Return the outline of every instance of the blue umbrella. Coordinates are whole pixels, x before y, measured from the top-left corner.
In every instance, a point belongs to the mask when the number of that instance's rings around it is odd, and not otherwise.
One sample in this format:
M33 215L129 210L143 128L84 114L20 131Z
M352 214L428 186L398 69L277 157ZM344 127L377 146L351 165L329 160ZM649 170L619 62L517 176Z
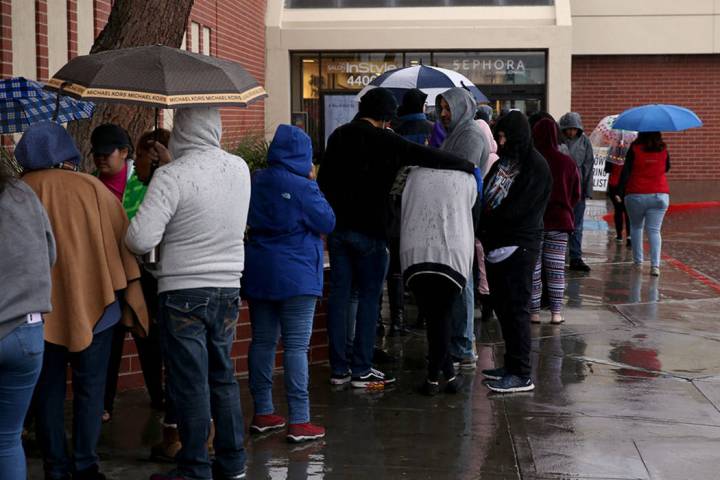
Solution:
M380 87L386 88L394 94L400 103L405 92L417 88L428 94L427 104L434 106L436 96L451 88L462 87L470 91L478 102L484 103L488 101L487 97L466 77L456 71L442 68L419 65L386 71L375 79L356 96L359 100L369 89Z
M701 127L703 124L699 117L692 111L688 109L674 105L656 104L651 104L629 109L620 114L613 124L612 128L642 132L659 132L680 131L692 128Z
M95 106L92 102L80 101L64 96L60 97L59 109L55 118L57 94L43 89L42 83L19 77L0 80L0 134L7 134L24 132L31 124L43 121L56 121L61 123L88 118L92 116Z

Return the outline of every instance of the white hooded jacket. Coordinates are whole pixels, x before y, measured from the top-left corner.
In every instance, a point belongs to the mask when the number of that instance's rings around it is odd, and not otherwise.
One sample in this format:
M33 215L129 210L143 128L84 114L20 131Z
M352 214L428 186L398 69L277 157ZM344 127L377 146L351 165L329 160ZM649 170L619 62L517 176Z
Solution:
M211 108L189 108L176 111L170 143L172 162L158 169L155 173L143 201L127 232L126 243L129 249L140 256L160 245L160 258L156 276L159 282L159 292L181 289L209 287L239 288L244 264L244 249L243 238L246 225L250 195L250 178L248 166L242 158L230 154L221 149L220 142L222 128L219 111Z

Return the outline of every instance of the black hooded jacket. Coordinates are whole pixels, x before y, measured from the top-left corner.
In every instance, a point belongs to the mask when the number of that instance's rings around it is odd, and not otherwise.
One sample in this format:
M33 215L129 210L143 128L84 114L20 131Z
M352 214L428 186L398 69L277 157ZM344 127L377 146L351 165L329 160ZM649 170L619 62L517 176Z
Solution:
M483 208L480 225L480 238L486 252L509 246L518 246L534 252L539 251L543 227L543 218L552 188L552 176L546 161L533 146L531 132L527 118L521 112L513 111L500 119L495 127L496 132L502 131L506 138L506 143L498 152L500 158L489 171L484 182L486 188L490 187L501 164L511 161L518 161L520 170L509 190L507 195L496 208L490 209L487 205Z
M389 130L377 128L364 119L356 119L336 129L330 136L318 175L318 184L336 214L336 229L345 229L362 233L375 238L387 239L386 222L389 193L400 168L412 165L438 169L457 170L473 173L473 164L450 153L415 144Z

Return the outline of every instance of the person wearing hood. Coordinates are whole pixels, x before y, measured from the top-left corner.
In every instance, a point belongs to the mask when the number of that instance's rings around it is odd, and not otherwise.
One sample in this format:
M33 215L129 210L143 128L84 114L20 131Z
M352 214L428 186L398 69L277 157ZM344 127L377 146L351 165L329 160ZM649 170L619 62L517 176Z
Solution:
M228 153L221 148L222 125L219 111L215 108L197 107L176 110L169 146L172 161L156 170L143 201L128 230L125 242L136 255L145 255L159 245L159 262L154 274L158 280L160 340L168 374L167 387L175 408L181 447L175 458L178 468L171 473L152 475L151 480L204 479L239 479L245 476L245 452L243 444L243 419L231 351L240 307L239 287L244 265L244 235L250 198L250 178L247 164L239 157ZM206 443L211 427L211 411L216 427L214 442L216 456L212 467Z
M570 156L575 160L581 180L581 199L576 205L574 211L574 221L575 229L569 239L569 269L584 272L590 272L591 268L584 262L582 255L582 243L584 216L586 205L586 199L591 198L593 186L594 155L592 145L584 130L581 117L577 112L568 112L560 118L558 123L564 137L564 144L567 148Z
M554 121L547 117L538 121L532 129L534 142L538 151L546 159L552 175L552 191L544 216L544 229L541 250L534 270L532 297L530 310L532 323L540 323L539 315L543 288L542 279L546 280L551 313L551 324L563 324L562 310L565 285L565 262L568 236L574 229L574 207L580 199L580 181L577 166L572 158L560 152L558 144L557 127Z
M410 142L386 128L398 106L392 92L382 88L375 88L366 93L360 101L359 112L354 120L336 129L330 136L318 176L318 183L336 215L336 229L327 237L331 268L331 280L328 304L328 330L332 385L350 384L355 388L365 388L371 385L392 383L396 380L390 375L372 368L372 362L379 308L379 300L388 264L386 220L388 197L400 169L404 166L412 165L472 172L474 165L454 155ZM352 359L347 357L347 319L354 280L358 291L359 300Z
M256 172L252 179L252 190L248 220L248 240L245 247L246 261L242 293L248 301L252 333L248 359L250 387L255 411L249 431L261 433L285 427L286 419L275 414L272 398L273 373L278 336L282 336L284 375L289 417L287 439L293 443L321 438L326 434L324 428L310 423L308 384L308 353L317 298L322 297L324 260L321 235L332 233L335 223L335 215L312 177L312 141L301 129L288 125L279 125L268 151L268 168Z
M42 369L35 394L38 399L36 413L39 441L43 456L46 479L59 479L102 480L96 448L100 435L104 392L114 326L120 322L145 334L148 327L148 316L139 280L140 270L134 257L122 242L129 221L117 197L96 178L76 171L81 157L71 138L64 128L53 122L43 122L31 126L23 135L15 151L16 158L25 170L22 180L33 189L45 208L54 233L57 247L57 261L52 271L52 299L53 311L45 315L45 343ZM72 372L73 404L73 440L72 457L67 452L64 419L68 362Z
M485 171L489 154L489 148L480 127L475 121L476 101L470 92L463 88L451 88L436 97L436 111L439 112L440 120L448 134L440 148L472 162L476 167L476 174L479 179L477 189L482 192L482 179L481 172ZM450 347L450 354L461 369L470 370L476 368L477 356L475 352L474 317L475 307L473 275L470 275L465 283L461 296L456 300L452 315L452 335ZM471 252L470 257L472 262L475 252ZM479 213L479 205L475 212Z
M26 460L21 440L23 425L42 366L44 345L42 315L51 311L51 269L56 259L55 241L48 217L42 204L30 187L22 181L13 177L0 164L0 269L3 273L2 294L0 298L0 396L2 403L0 414L0 479L27 479Z
M532 290L532 277L540 247L543 229L543 216L552 190L552 178L547 161L534 149L529 124L525 115L518 111L512 111L499 119L496 128L499 158L485 178L483 207L480 225L480 236L486 255L486 265L492 305L499 320L505 345L504 366L481 371L488 380L486 384L493 391L507 393L533 390L530 359L531 344L529 308Z

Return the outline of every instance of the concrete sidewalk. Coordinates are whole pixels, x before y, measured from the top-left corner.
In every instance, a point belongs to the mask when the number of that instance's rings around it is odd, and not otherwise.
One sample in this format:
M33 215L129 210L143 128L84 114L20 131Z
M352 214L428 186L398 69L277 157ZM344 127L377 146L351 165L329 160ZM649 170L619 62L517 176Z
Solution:
M536 391L508 396L490 394L477 374L467 375L462 393L426 398L413 392L424 377L425 344L422 332L384 344L400 360L392 367L400 379L395 387L381 392L330 389L328 367L311 369L311 410L314 421L328 427L326 440L297 446L286 444L283 433L248 438L248 479L717 479L720 438L720 286L715 279L720 278L720 210L688 212L668 217L664 231L666 261L659 278L649 276L649 265L640 270L633 267L629 249L614 242L614 235L599 221L585 235L586 260L594 269L589 275L573 274L568 278L566 324L533 326L533 357ZM150 411L144 391L124 393L118 399L114 420L105 426L100 448L102 470L112 479L141 479L170 467L148 462L149 446L160 438L159 414ZM478 326L479 369L493 366L503 351L498 324L494 321ZM38 450L29 444L31 479L43 479ZM247 420L252 413L246 380L240 383ZM276 403L279 413L285 413L281 378L277 378ZM593 202L588 214L593 221L606 212L603 203ZM542 322L549 322L549 313L543 312ZM412 307L407 316L414 320Z

